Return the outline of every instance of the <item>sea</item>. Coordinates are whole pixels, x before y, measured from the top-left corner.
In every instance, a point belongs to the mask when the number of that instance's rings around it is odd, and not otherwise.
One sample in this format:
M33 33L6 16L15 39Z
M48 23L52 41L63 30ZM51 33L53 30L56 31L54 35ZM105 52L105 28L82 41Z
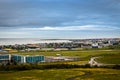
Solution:
M33 44L46 43L67 43L72 42L70 40L58 39L40 39L36 38L38 39L34 38L0 38L0 45L12 45L19 44L17 45L28 44Z

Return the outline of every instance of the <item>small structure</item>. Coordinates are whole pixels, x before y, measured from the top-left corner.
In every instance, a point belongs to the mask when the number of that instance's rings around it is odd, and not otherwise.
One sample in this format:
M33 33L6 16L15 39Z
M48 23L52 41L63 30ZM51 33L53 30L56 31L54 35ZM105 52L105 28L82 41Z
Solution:
M68 61L76 61L80 60L80 58L75 56L73 57L67 56L63 56L59 55L57 56L46 56L45 58L45 62L55 62Z
M27 47L29 47L25 50L29 51L33 51L40 50L40 45L36 44L28 44Z
M92 43L92 48L99 48L99 47L98 43L94 43L93 45Z

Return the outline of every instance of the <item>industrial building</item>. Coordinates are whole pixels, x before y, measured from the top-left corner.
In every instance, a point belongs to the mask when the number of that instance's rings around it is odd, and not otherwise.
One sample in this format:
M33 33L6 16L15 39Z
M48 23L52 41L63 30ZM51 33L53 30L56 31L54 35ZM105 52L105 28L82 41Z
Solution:
M41 56L37 55L35 56L25 56L24 60L26 64L27 63L33 63L44 62L44 56Z
M7 64L11 59L9 54L3 54L5 55L1 54L0 55L0 65L2 63Z
M15 55L11 55L11 60L12 62L21 63L25 63L24 58L24 56L13 54Z
M28 56L19 55L15 54L9 55L11 54L0 54L0 63L6 63L10 62L13 63L11 62L22 63L33 63L44 62L44 56L39 55L31 56L28 55Z

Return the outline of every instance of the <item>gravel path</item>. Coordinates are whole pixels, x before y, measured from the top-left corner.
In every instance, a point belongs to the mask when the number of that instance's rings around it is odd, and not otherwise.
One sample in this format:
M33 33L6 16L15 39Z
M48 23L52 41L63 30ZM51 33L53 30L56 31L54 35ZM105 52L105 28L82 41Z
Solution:
M102 57L93 57L91 58L90 59L88 63L92 66L96 66L94 65L101 66L113 66L117 64L109 64L99 63L96 61L95 60L95 59L100 58ZM120 64L118 64L116 65L120 65Z
M92 66L98 65L96 66L102 66L104 64L96 62L95 59L97 58L101 58L99 57L92 57L89 61L88 63Z

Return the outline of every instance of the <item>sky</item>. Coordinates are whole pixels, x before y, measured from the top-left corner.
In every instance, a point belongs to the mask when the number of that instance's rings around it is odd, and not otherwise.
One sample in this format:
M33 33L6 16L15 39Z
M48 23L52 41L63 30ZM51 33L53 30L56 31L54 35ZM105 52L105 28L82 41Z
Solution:
M0 38L32 38L51 39L79 39L98 38L120 38L120 0L0 0Z

